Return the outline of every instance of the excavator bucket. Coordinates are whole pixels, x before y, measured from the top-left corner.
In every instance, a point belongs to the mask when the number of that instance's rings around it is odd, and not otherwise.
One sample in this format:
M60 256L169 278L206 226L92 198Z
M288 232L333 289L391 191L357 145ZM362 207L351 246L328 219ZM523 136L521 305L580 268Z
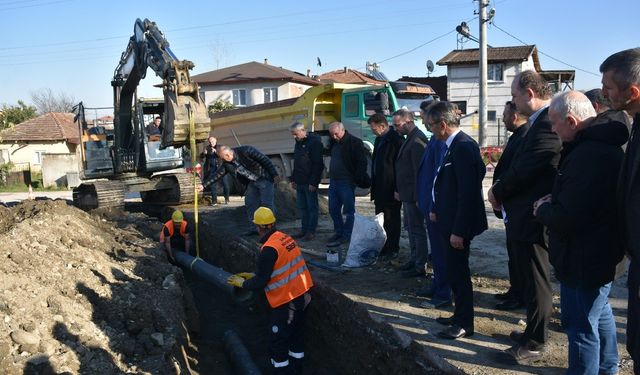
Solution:
M165 104L165 123L162 137L161 148L170 146L179 147L189 143L189 134L190 126L189 113L193 116L195 123L195 137L198 142L206 140L209 135L210 129L210 120L207 109L205 105L196 93L195 99L192 95L176 95L175 92L165 90L164 94Z

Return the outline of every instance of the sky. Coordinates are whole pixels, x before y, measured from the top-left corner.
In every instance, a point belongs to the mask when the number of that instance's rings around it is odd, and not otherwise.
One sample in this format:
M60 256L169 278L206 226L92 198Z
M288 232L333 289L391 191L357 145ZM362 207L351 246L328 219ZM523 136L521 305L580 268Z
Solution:
M0 104L15 105L18 100L31 104L31 93L47 89L70 96L90 107L113 107L111 82L114 70L127 44L137 18L154 20L168 40L175 55L195 63L192 75L251 61L263 62L266 57L270 64L303 73L319 74L345 67L364 71L366 62L376 62L391 81L406 76L426 76L426 60L436 62L457 46L456 26L465 20L473 36L479 36L476 0L326 0L319 2L292 0L189 1L141 0L0 0ZM640 10L640 0L595 1L591 0L491 0L489 8L495 8L495 16L488 27L487 40L492 47L537 44L542 70L576 69L575 89L600 88L599 64L610 54L625 49L639 46L637 16ZM150 68L139 88L139 97L161 97L161 90L152 86L160 81ZM436 65L433 76L446 75L446 67ZM478 48L477 43L467 40L461 48ZM316 65L319 57L323 66Z

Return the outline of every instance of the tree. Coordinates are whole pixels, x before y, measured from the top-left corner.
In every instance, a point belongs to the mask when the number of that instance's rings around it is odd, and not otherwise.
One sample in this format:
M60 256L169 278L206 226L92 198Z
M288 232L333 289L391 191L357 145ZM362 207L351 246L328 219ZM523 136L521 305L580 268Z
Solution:
M60 112L65 113L72 112L72 109L76 102L74 97L62 92L56 94L49 88L32 92L30 93L32 101L37 109L38 113L42 114L50 112Z
M207 107L210 115L214 113L220 112L233 109L236 107L233 104L228 101L220 99L218 99Z
M30 106L26 105L23 101L19 100L17 105L11 106L3 105L0 111L0 129L4 129L10 127L28 120L37 116L37 110L34 106Z

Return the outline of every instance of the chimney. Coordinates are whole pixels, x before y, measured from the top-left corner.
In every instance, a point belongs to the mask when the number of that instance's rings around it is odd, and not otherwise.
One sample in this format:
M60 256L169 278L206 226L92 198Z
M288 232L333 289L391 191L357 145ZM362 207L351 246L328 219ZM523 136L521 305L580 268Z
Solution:
M311 69L307 69L307 71L306 76L309 77L310 77Z
M268 58L265 58L264 60L264 64L267 65L268 65Z
M345 65L344 69L344 73L348 73L349 71L349 70Z

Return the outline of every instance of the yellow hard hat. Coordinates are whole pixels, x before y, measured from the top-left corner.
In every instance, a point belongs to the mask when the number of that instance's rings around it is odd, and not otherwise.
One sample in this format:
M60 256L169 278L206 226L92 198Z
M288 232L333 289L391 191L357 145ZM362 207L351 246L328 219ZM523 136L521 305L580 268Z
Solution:
M183 213L179 210L177 210L173 212L172 216L172 220L175 222L182 222L183 220Z
M266 207L259 207L254 213L253 220L254 224L260 225L264 225L273 224L276 220L276 219L271 209L270 209Z

